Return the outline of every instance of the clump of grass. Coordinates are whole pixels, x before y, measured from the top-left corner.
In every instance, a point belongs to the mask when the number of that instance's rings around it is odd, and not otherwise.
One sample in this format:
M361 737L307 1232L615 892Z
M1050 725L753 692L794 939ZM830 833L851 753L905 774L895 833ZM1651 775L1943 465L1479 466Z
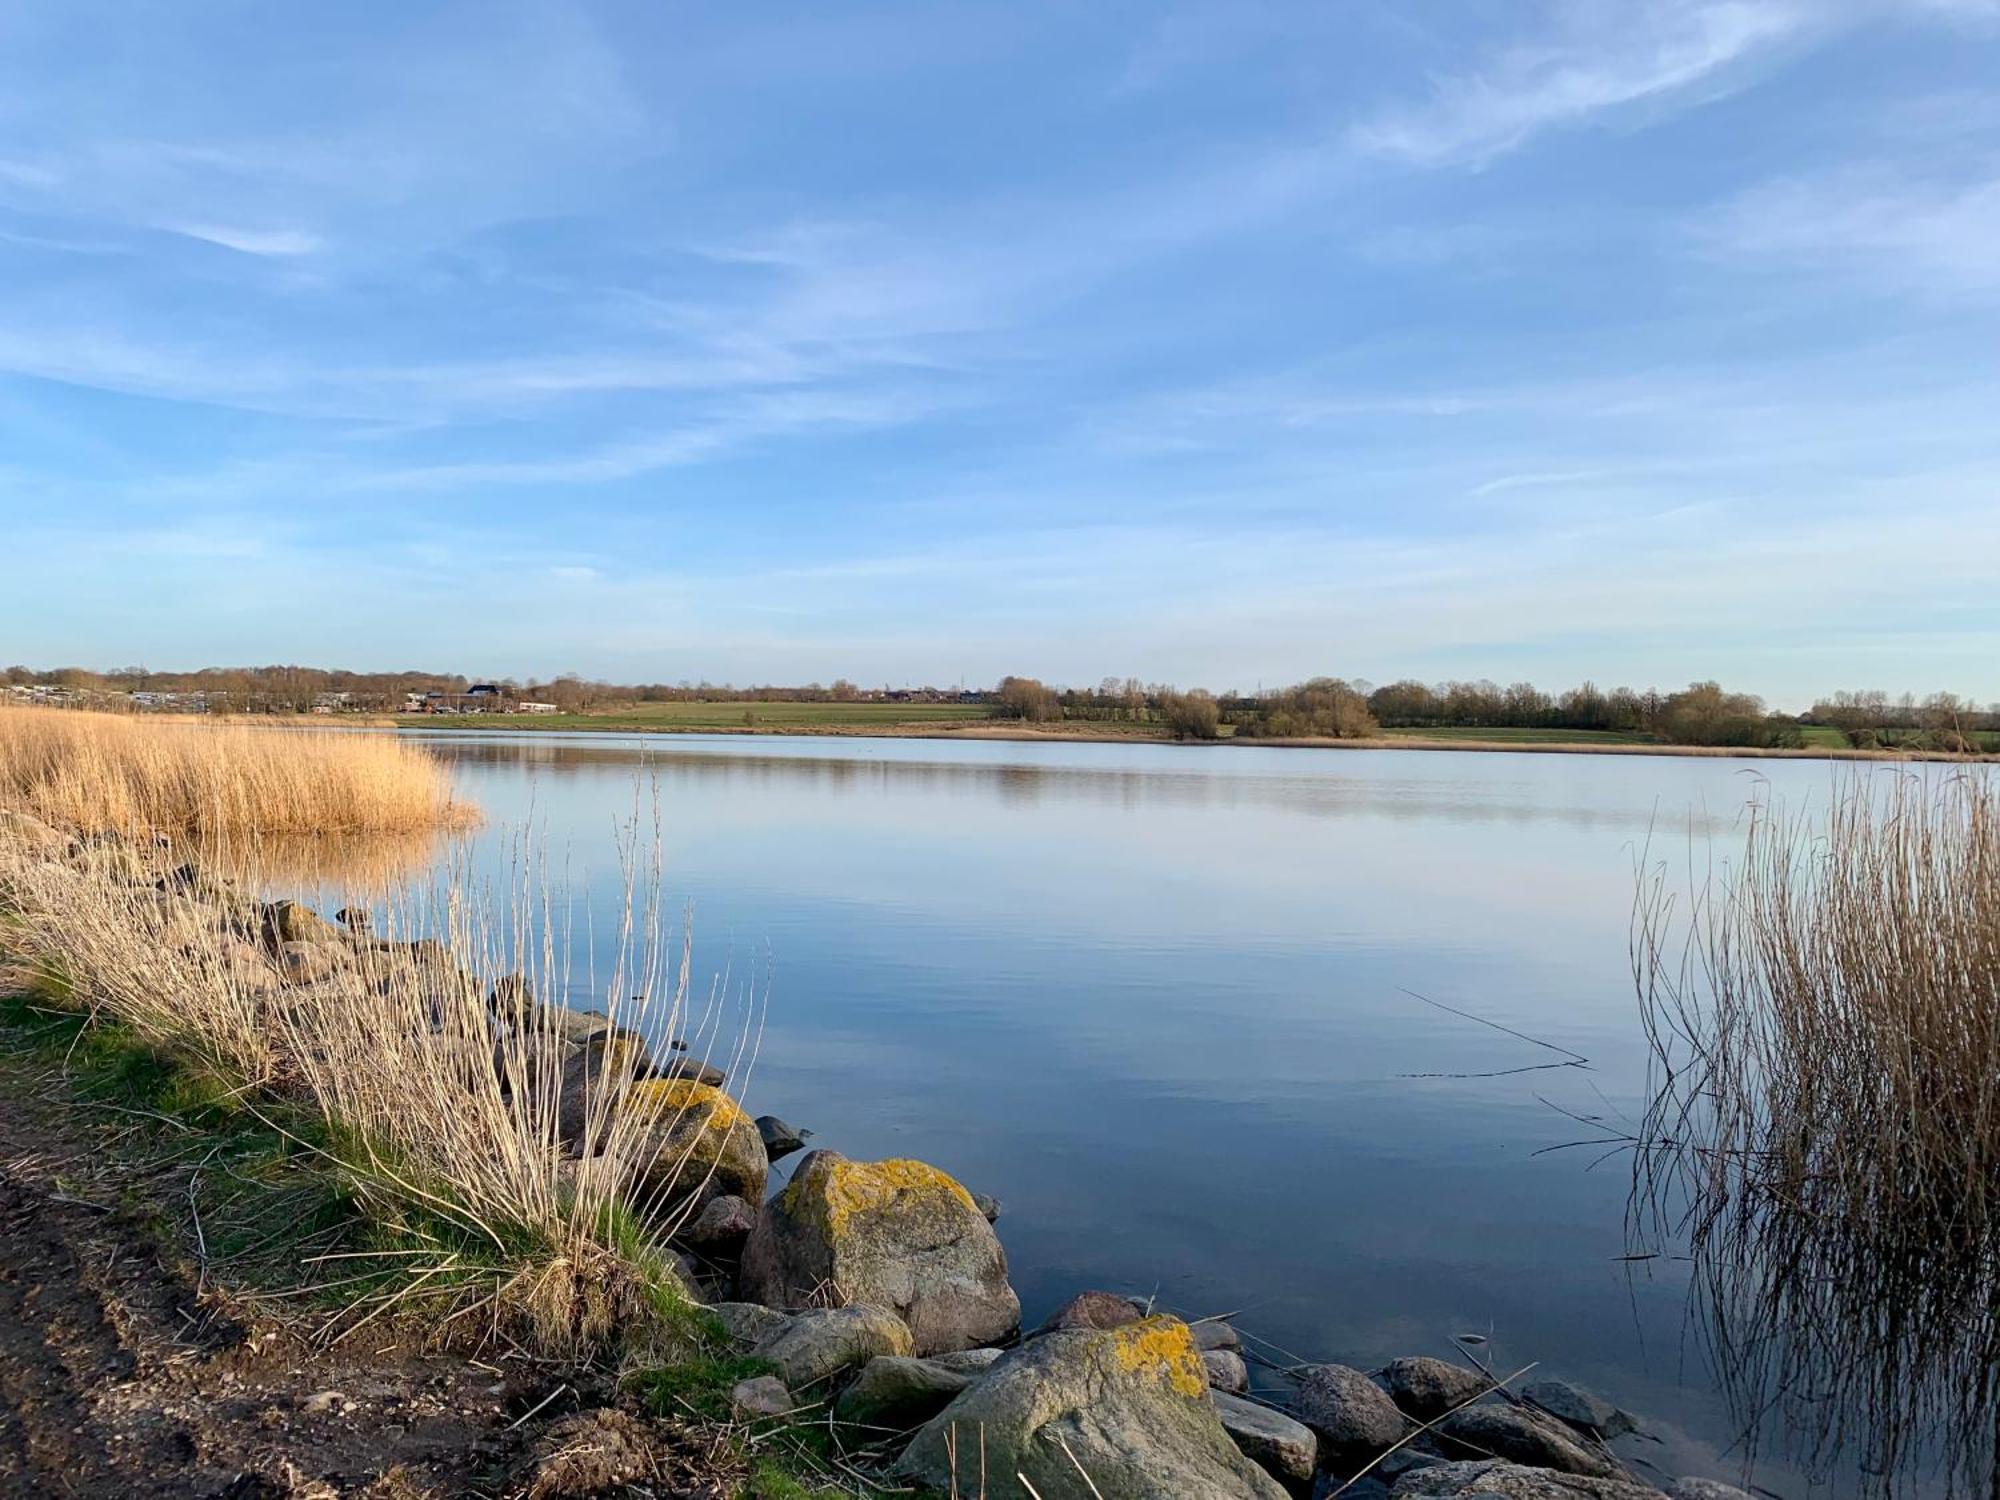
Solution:
M1682 910L1659 871L1641 886L1634 963L1659 1086L1640 1135L1635 1203L1642 1231L1688 1242L1716 1369L1749 1427L1773 1412L1803 1456L1830 1464L1853 1462L1884 1492L1911 1469L1937 1467L1958 1492L1990 1490L2000 1421L2000 786L1983 773L1931 779L1900 770L1843 782L1817 819L1754 803L1741 864L1710 875Z
M453 798L448 773L425 749L387 734L338 733L16 706L0 708L0 803L70 830L225 837L405 833L464 825L474 820L473 810Z

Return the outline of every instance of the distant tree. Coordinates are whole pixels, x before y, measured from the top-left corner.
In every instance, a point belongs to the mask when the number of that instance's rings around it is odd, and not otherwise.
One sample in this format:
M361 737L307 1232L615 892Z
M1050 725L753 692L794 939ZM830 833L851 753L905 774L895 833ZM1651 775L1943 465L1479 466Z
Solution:
M1009 676L1001 680L995 692L995 700L1003 716L1020 718L1029 722L1044 722L1060 717L1060 704L1057 694L1037 679Z
M1168 692L1161 695L1159 704L1162 723L1176 740L1212 740L1219 737L1221 717L1217 700L1205 690L1195 690L1188 692Z
M1238 734L1266 738L1330 737L1335 738L1360 738L1377 732L1378 723L1369 706L1369 699L1343 679L1317 678L1303 684L1264 695L1256 712L1239 724Z

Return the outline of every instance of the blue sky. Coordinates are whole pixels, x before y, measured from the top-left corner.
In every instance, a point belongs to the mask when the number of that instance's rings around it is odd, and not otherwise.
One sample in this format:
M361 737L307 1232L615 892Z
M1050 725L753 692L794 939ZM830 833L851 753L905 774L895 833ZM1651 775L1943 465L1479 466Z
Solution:
M1335 4L673 4L63 3L0 12L0 513L10 545L0 659L167 668L271 660L664 679L988 682L1007 670L1078 682L1113 674L1242 687L1320 673L1674 684L1709 674L1791 705L1841 685L2000 695L2000 0L1348 0Z

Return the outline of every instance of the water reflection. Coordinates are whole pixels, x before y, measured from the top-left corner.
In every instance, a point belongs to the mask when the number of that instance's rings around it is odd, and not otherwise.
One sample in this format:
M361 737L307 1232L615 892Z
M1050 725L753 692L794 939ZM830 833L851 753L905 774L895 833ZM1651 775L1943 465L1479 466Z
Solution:
M431 869L464 839L463 833L426 832L370 835L274 836L207 844L194 855L203 866L231 880L246 881L290 897L331 892L350 899L384 895Z
M669 784L805 786L823 794L892 796L907 792L992 797L1010 808L1081 802L1136 811L1182 807L1272 807L1322 819L1365 813L1415 820L1562 822L1583 828L1643 833L1656 821L1654 808L1626 804L1588 806L1525 793L1508 778L1422 774L1437 752L1324 752L1318 758L1380 757L1398 762L1392 775L1285 774L1311 751L1116 746L1126 757L1159 755L1144 766L923 757L930 744L917 741L916 753L859 753L791 748L783 740L592 735L569 738L508 733L485 738L430 738L433 750L457 764L533 769L557 778L641 771ZM1701 811L1693 828L1702 836L1723 826L1728 818ZM968 743L968 750L988 751L990 743Z
M1705 1377L1683 1370L1684 1266L1624 1262L1624 1183L1541 1150L1576 1134L1556 1110L1637 1119L1648 1095L1627 947L1635 854L1650 831L1672 840L1729 831L1751 784L1776 779L1811 795L1825 769L1788 762L1022 743L508 734L428 736L487 816L466 857L503 866L511 830L532 823L600 930L623 899L613 832L658 794L670 889L694 902L696 976L751 964L770 976L770 1018L748 1102L817 1129L820 1141L861 1158L920 1155L1009 1204L1001 1228L1030 1320L1085 1285L1147 1293L1196 1314L1241 1309L1241 1323L1287 1348L1364 1365L1448 1349L1453 1333L1484 1332L1495 1360L1589 1383L1650 1419L1662 1474L1729 1474L1730 1413ZM1589 1057L1588 1071L1481 1078L1547 1054L1416 1002L1426 994ZM1792 1476L1773 1464L1757 1476L1783 1490Z

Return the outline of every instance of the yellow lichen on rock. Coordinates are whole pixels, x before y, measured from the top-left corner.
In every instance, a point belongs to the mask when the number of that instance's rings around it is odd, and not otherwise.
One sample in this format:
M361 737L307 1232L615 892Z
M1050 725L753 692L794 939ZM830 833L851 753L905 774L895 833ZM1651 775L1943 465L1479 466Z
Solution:
M1200 1352L1186 1323L1158 1315L1110 1331L1114 1359L1121 1369L1132 1373L1152 1369L1162 1376L1171 1389L1182 1395L1199 1399L1208 1387Z
M643 1107L657 1110L659 1118L682 1114L692 1117L699 1115L702 1128L720 1131L728 1130L739 1124L749 1124L748 1118L734 1100L717 1088L691 1079L652 1079L635 1084L632 1093L633 1101Z
M978 1212L968 1191L953 1178L936 1167L911 1159L894 1159L877 1162L861 1162L842 1159L823 1160L816 1175L828 1231L838 1237L856 1215L890 1209L904 1193L940 1196ZM788 1197L801 1191L804 1175L788 1189Z

